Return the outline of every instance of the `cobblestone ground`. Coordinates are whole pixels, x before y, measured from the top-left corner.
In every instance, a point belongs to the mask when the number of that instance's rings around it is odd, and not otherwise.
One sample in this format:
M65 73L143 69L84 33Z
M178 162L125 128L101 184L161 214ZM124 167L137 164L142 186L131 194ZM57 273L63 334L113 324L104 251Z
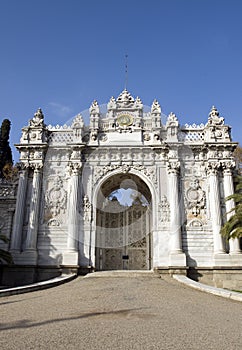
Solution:
M242 303L200 292L182 285L170 278L154 278L150 277L99 277L79 278L69 283L50 289L16 296L4 297L0 299L1 330L0 341L0 349L4 350L11 349L86 349L90 350L97 349L165 349L188 349L223 350L242 349Z

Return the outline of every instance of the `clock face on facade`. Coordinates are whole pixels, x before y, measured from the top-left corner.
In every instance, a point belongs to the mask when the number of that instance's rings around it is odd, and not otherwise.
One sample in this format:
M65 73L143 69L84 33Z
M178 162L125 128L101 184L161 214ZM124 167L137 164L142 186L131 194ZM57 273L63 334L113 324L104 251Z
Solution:
M126 114L122 114L118 116L117 121L120 126L129 126L133 124L133 119L132 115Z

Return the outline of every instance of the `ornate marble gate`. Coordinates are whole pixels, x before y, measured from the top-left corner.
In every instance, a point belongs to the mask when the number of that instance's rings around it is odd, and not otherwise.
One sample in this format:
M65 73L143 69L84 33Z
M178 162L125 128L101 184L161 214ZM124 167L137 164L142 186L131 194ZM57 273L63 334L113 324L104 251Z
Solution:
M224 214L232 209L233 202L223 200L234 192L233 185L234 161L233 152L237 145L231 138L230 128L219 114L218 110L213 106L205 124L180 125L178 118L173 112L165 117L157 100L153 101L151 107L144 106L139 97L134 98L125 88L117 98L111 97L104 109L95 100L89 108L89 121L84 121L85 116L79 114L67 125L46 126L41 108L36 112L26 127L22 128L22 136L17 148L20 153L20 163L21 169L18 180L11 190L4 183L0 185L0 209L1 227L10 241L9 247L16 265L33 267L34 274L37 267L41 271L48 266L58 268L62 266L79 268L85 270L91 268L102 270L109 269L145 269L190 268L237 267L242 265L242 256L238 239L229 241L229 250L225 247L220 232L221 227L226 218ZM148 200L146 204L137 201L124 207L117 201L111 199L110 194L123 186L125 181L133 181L134 188Z
M145 270L150 268L150 232L151 228L150 221L150 210L149 206L143 205L141 201L137 200L129 207L121 205L115 197L107 202L103 209L104 210L97 209L97 227L96 250L97 270L119 270L123 269L138 270Z

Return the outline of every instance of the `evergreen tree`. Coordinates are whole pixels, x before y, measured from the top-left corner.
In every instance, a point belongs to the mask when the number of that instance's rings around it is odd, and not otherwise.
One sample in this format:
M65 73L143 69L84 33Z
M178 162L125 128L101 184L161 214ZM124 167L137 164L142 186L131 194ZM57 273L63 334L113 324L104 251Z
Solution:
M239 144L239 147L238 145L234 152L234 156L236 164L237 170L238 168L238 173L242 175L242 148Z
M9 145L9 138L11 123L8 119L4 119L1 126L0 133L0 177L3 178L4 176L3 172L3 168L8 164L12 166L13 162L12 157L12 153L11 149Z

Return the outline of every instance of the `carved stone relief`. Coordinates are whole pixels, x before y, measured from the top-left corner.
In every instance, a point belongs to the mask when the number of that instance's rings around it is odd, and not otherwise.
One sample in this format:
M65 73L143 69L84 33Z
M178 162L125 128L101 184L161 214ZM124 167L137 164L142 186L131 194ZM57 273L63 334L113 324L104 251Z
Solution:
M103 176L104 176L108 173L114 171L114 170L118 170L122 173L127 173L131 170L137 170L148 177L155 184L157 184L157 179L156 175L155 168L146 168L145 166L138 164L128 165L130 164L124 164L122 165L112 165L101 167L95 167L95 173L94 171L93 181L95 185Z
M161 201L159 205L160 215L160 220L161 224L166 224L170 222L170 204L169 204L166 196L165 195L161 197Z
M52 184L51 188L46 192L45 199L45 217L48 221L48 225L51 226L60 226L61 222L57 219L54 217L57 217L61 212L65 212L65 211L67 204L67 192L63 187L63 182L60 176L57 176Z
M91 212L92 206L87 195L85 195L83 199L83 217L84 221L89 222L91 221Z
M203 191L199 183L199 179L195 179L191 181L188 188L185 192L185 200L187 209L189 210L192 215L196 217L201 214L201 210L205 208L205 191Z

